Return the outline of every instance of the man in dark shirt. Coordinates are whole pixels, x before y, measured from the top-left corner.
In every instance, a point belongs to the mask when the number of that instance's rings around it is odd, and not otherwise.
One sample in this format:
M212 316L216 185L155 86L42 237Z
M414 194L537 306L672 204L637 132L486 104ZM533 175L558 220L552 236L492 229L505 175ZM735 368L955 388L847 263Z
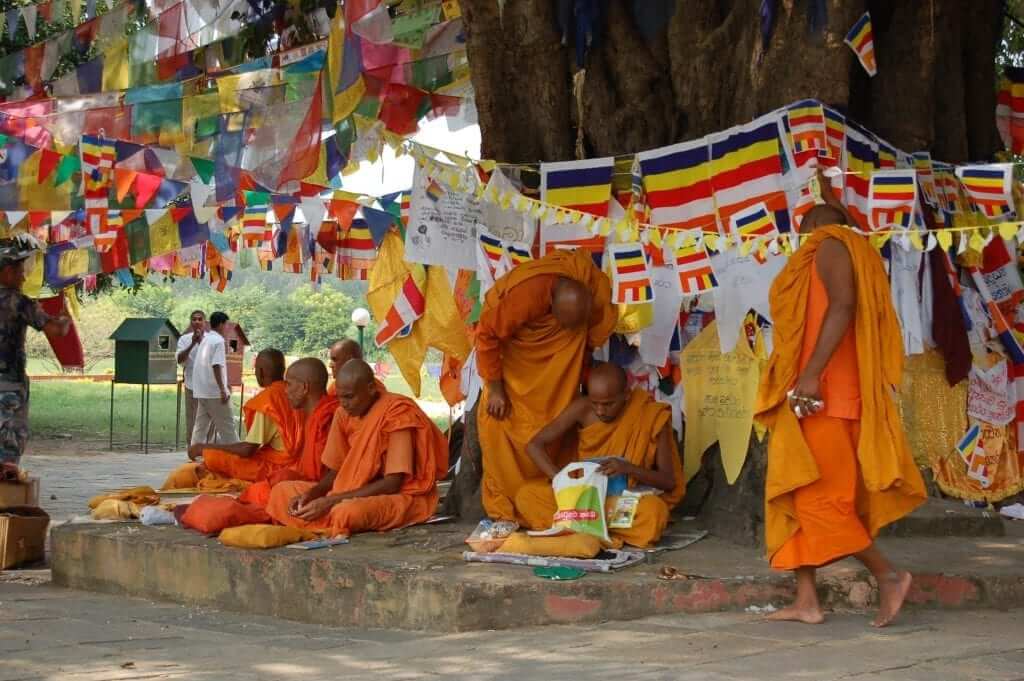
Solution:
M26 279L26 266L34 256L38 246L34 239L26 234L0 240L0 466L16 469L24 450L28 436L28 415L29 383L26 371L25 335L29 326L48 335L67 335L71 321L66 317L52 318L44 312L36 301L24 295L20 290Z

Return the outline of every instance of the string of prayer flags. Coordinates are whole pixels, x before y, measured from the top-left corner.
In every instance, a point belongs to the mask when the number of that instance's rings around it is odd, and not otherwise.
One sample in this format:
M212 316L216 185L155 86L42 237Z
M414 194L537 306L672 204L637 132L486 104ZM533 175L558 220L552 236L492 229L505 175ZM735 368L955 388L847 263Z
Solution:
M827 154L821 158L821 163L827 167L837 167L841 162L845 145L846 125L846 119L842 114L828 107L823 107L825 122L825 131Z
M865 12L853 26L845 37L844 41L855 53L866 72L873 78L877 74L877 66L874 49L872 24L869 12Z
M724 227L731 230L732 216L754 205L763 204L774 214L774 220L780 231L789 231L789 218L788 201L783 185L783 154L778 115L770 114L745 125L735 127L727 132L710 135L710 178L718 213Z
M650 223L678 229L684 229L716 225L717 221L710 177L710 151L706 139L677 144L637 154L640 163L647 203L650 209Z
M869 210L869 192L870 178L877 167L878 146L872 135L858 126L848 122L846 127L845 138L844 172L845 184L844 193L846 206L859 225L864 226L868 224Z
M764 247L764 242L768 239L780 235L773 213L765 204L761 203L750 207L731 215L730 231L741 239L741 254L745 255L755 248L754 257L760 262L764 263L765 255L761 251Z
M965 189L970 200L988 220L995 220L1015 215L1012 190L1013 170L1012 164L981 165L963 166L956 169L956 174Z
M1017 155L1024 154L1024 68L1005 66L1003 70L1003 77L1000 82L1000 88L997 99L996 117L997 127L1006 149Z
M647 303L654 300L654 290L650 271L641 244L637 242L621 244L614 244L609 247L610 262L612 275L612 300L618 304L628 304Z
M869 213L869 223L872 230L880 230L894 227L908 230L912 225L917 196L916 170L890 170L888 171L878 171L872 174L870 182Z
M541 164L541 200L550 204L607 218L611 196L614 156L594 159Z
M913 166L917 171L917 176L921 191L921 198L930 206L937 208L939 207L937 194L934 177L933 165L930 153L926 151L912 153L912 160Z
M673 261L679 278L682 291L684 295L694 295L712 290L717 286L717 281L713 272L710 258L704 246L701 233L697 230L689 234L678 237L678 241L675 247Z
M426 282L426 275L424 265L409 263L410 272L407 276L395 300L387 311L381 327L376 335L375 340L377 347L382 347L395 339L409 335L416 320L423 316L425 309L424 289Z

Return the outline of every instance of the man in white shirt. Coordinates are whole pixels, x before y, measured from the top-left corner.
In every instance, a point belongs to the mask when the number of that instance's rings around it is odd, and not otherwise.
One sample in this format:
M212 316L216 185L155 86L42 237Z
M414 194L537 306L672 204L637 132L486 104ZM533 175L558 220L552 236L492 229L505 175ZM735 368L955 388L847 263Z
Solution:
M197 350L206 329L206 320L205 313L200 310L194 310L190 316L190 333L184 333L179 339L177 345L177 363L183 366L183 379L185 398L186 422L186 448L191 444L197 405L193 390L193 378L195 361Z
M220 332L228 319L227 313L217 311L210 316L210 330L204 333L195 354L192 379L192 389L197 405L192 441L231 444L238 442L230 401L231 394L227 379L225 342Z

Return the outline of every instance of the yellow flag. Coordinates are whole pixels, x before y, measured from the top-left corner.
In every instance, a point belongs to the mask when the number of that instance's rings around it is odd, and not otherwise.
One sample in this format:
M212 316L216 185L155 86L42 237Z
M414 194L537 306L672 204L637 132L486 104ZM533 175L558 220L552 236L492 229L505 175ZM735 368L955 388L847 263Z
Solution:
M149 225L150 251L150 256L155 257L179 250L181 245L178 227L173 218L169 210Z
M38 298L43 284L44 270L44 256L41 251L37 251L34 256L30 257L32 267L26 267L26 280L22 286L22 292L27 296L31 298Z
M69 278L82 276L88 273L89 269L89 254L87 249L71 248L61 253L58 262L58 275L62 278Z
M104 54L102 78L102 87L104 91L112 91L128 89L131 85L130 78L130 70L128 60L128 42L126 38L122 38L113 43L112 47Z
M331 22L328 40L327 65L329 75L328 84L330 96L332 124L336 124L351 115L358 105L365 91L365 83L361 73L356 71L352 63L347 73L345 67L346 58L354 60L356 58L351 45L348 54L346 54L345 28L344 12L339 9Z

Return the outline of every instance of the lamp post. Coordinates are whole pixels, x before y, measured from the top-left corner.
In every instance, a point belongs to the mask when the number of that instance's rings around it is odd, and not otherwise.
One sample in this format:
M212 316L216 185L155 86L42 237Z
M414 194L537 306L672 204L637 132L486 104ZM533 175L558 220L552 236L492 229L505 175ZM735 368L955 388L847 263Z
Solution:
M357 326L359 335L359 342L361 350L365 352L364 343L364 333L365 327L369 324L371 317L370 312L364 308L357 308L352 312L351 321Z

